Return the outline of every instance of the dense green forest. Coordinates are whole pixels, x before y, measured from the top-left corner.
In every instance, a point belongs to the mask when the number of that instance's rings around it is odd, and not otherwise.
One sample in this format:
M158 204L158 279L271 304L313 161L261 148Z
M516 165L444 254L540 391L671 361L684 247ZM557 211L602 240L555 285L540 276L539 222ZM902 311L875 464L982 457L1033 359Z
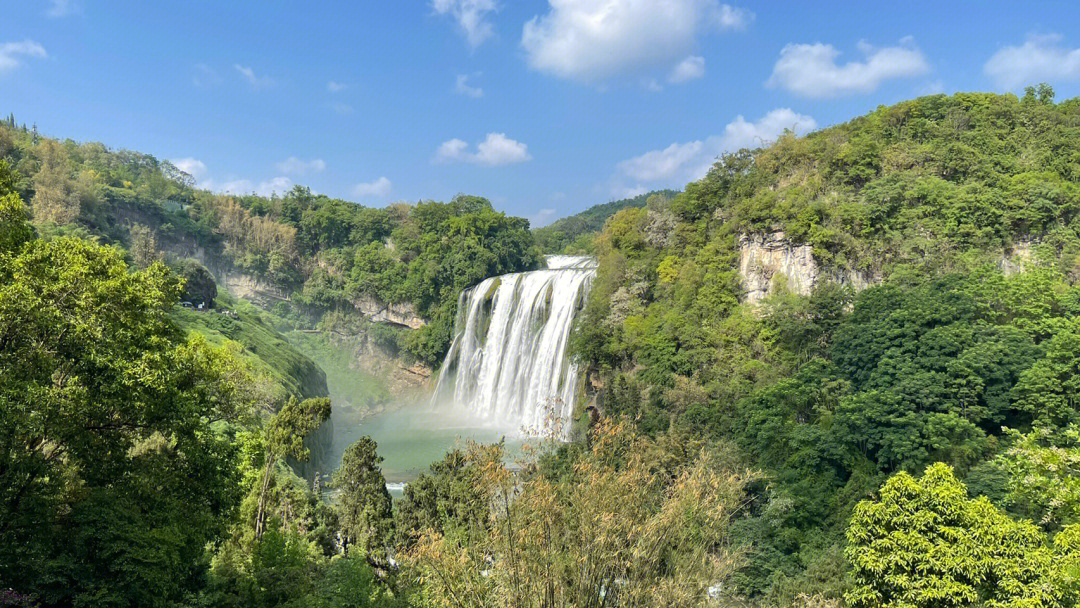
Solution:
M799 592L839 597L852 586L844 536L854 507L897 471L917 473L935 461L949 464L975 494L983 494L1016 517L1033 518L1049 534L1077 521L1078 512L1049 506L1058 502L1075 469L1046 470L1045 457L1015 447L1070 449L1075 445L1064 431L1077 422L1077 256L1080 239L1080 99L1054 104L1052 92L1043 88L1022 98L976 93L926 97L879 109L864 117L802 137L786 135L767 148L724 155L706 177L669 201L618 212L596 240L600 269L576 338L576 349L592 369L599 407L609 415L630 415L647 435L678 432L736 442L743 456L769 480L755 488L746 516L736 523L739 537L754 544L736 578L743 592L767 602L790 602ZM872 286L857 292L853 281L823 281L807 296L790 293L778 275L771 295L758 305L744 303L739 264L743 234L780 233L793 245L809 244L818 263L866 279ZM1056 479L1037 491L1017 472L1032 469ZM852 602L875 606L878 601L853 590ZM1031 249L1025 260L1010 255L1020 248Z
M798 138L789 132L767 147L728 154L682 192L665 191L607 204L536 232L477 197L369 209L296 188L281 197L221 196L195 188L190 177L154 157L43 137L11 120L0 127L0 451L0 606L458 606L1074 606L1080 594L1080 99L1057 103L1048 86L1022 96L967 93L916 98ZM392 500L381 471L378 444L364 437L349 447L329 482L309 483L294 472L312 456L311 439L331 413L324 372L278 333L283 329L332 325L368 332L403 357L437 364L447 347L459 291L487 276L536 267L542 251L587 251L597 256L598 272L574 332L573 351L587 374L571 442L540 439L512 462L504 444L455 447ZM810 249L813 284L774 272L764 299L749 299L743 260L762 234L785 250ZM352 319L361 298L405 306L428 322L418 330ZM213 279L231 272L251 277L285 295L261 309L221 291ZM318 364L348 369L325 352Z

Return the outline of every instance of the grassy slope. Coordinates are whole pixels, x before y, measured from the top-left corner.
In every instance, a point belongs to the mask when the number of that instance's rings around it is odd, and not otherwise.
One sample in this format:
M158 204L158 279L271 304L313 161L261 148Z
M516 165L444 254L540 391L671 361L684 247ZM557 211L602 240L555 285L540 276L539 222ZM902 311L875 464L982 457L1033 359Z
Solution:
M263 312L248 302L224 294L217 297L218 310L234 310L238 318L233 319L216 311L201 312L175 307L174 318L182 328L202 334L213 344L220 344L227 340L235 341L244 347L244 354L256 371L271 379L274 383L277 397L284 397L291 394L301 398L324 396L329 394L326 375L309 357L300 352L273 327Z

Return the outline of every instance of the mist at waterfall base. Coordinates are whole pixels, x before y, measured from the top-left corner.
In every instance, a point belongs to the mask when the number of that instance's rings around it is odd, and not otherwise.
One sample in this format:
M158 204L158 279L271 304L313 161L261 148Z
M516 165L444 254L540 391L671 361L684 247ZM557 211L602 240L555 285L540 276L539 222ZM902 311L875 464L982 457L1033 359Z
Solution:
M377 442L388 487L399 489L454 447L464 446L467 439L487 443L504 439L511 457L525 443L543 437L566 438L580 381L577 366L568 355L568 343L575 315L581 309L596 268L593 259L579 256L547 256L547 269L491 277L461 293L453 341L442 365L432 397L353 421L346 410L335 416L334 452L338 456L361 435L369 435Z

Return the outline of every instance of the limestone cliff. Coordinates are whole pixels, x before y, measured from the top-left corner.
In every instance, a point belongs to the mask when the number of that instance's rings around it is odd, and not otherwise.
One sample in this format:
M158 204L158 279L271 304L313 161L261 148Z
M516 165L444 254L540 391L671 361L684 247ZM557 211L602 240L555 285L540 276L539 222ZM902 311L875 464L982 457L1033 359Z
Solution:
M743 235L739 237L739 268L745 290L745 301L755 303L767 296L781 279L790 291L807 296L820 282L833 281L860 289L877 283L880 279L870 274L849 270L823 268L814 256L812 247L807 244L795 245L788 240L783 232L778 231L770 233Z
M417 314L411 303L387 304L369 296L364 296L352 301L353 306L373 322L389 323L411 329L418 329L426 325L426 321Z

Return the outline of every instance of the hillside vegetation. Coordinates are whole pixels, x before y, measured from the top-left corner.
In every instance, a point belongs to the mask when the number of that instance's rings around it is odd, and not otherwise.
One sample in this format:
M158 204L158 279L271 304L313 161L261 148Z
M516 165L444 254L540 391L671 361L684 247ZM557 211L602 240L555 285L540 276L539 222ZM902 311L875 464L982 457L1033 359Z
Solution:
M541 262L525 220L494 211L489 201L479 197L459 195L447 203L423 201L413 205L399 203L380 210L317 194L299 185L281 196L224 196L196 188L194 180L168 162L142 153L112 150L101 144L46 138L10 119L0 125L0 159L6 159L19 177L13 188L32 206L34 222L48 232L92 235L129 249L141 265L163 255L177 261L191 256L216 272L239 272L269 286L284 296L277 313L307 325L315 324L329 311L352 313L361 300L400 305L428 323L417 330L396 330L381 340L410 358L437 366L449 344L459 291L489 276L536 267Z
M1080 341L1080 266L1080 99L1056 104L1047 86L1022 98L978 93L929 96L879 109L866 116L801 137L786 134L768 148L725 155L705 177L669 201L620 211L608 221L596 242L600 270L575 339L576 351L589 368L598 404L608 415L630 415L646 433L683 432L737 442L750 463L768 473L769 483L758 488L749 517L739 523L741 537L754 545L739 578L746 594L785 602L801 591L816 590L836 598L844 589L843 532L856 502L871 495L889 475L944 461L966 478L971 492L984 493L1015 515L1042 518L1043 510L1018 497L1020 480L1008 476L1007 452L1017 433L1058 433L1078 420L1075 374ZM782 275L774 278L772 295L759 305L744 304L740 236L779 233L791 245L810 244L817 263L876 285L857 293L851 281L820 282L808 297L787 292ZM1031 249L1031 256L1006 263L1014 249ZM1079 521L1072 510L1054 526Z
M532 230L534 238L543 251L549 253L566 253L571 254L592 252L594 238L610 217L622 209L644 207L652 196L670 198L679 193L673 190L660 190L649 192L633 197L592 206L582 212L559 219L546 226Z
M189 177L148 156L44 138L9 121L0 134L0 177L0 454L0 606L296 607L768 606L881 608L1072 607L1080 596L1080 99L1056 103L1048 86L1024 95L961 94L913 99L801 138L787 133L770 146L727 154L686 190L601 206L544 233L495 211L479 197L368 209L296 189L282 197L222 196L194 189ZM378 398L328 335L357 335L430 363L445 349L458 290L483 276L537 265L543 248L595 252L599 269L573 335L573 352L587 373L570 442L538 440L511 464L506 444L456 446L391 500L375 441L365 436L348 447L330 480L303 481L287 466L311 461L310 441L330 415L330 401L309 393L325 385L324 372L282 339L281 326L327 371L336 391L361 408ZM216 291L207 269L245 275L275 295L270 312ZM419 331L365 318L355 311L363 297L399 305L394 314L423 314L430 322ZM779 269L744 263L765 238L793 256ZM769 287L751 299L747 278L763 272ZM181 307L180 300L213 304L211 311Z

